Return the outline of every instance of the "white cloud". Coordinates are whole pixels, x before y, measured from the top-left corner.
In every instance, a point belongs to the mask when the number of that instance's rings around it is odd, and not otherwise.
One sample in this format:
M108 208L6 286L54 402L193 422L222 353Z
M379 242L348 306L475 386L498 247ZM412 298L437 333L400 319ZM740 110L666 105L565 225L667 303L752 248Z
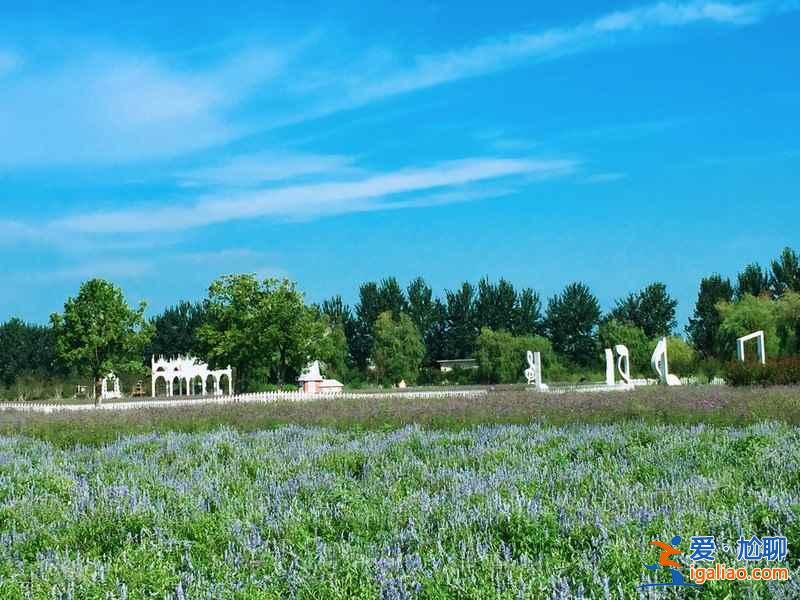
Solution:
M660 28L674 28L703 23L741 26L755 23L771 13L785 11L791 8L768 2L739 4L720 2L699 1L686 3L662 2L626 11L614 12L572 27L552 29L533 33L517 33L501 38L486 40L476 45L445 53L418 55L405 64L392 63L381 54L382 73L376 73L374 68L364 66L368 76L349 76L342 81L346 91L319 112L332 111L351 106L357 106L378 99L494 72L512 67L524 61L549 59L586 50L619 38L620 34Z
M357 180L302 184L274 189L224 194L210 195L191 205L177 205L78 215L56 221L50 225L57 229L86 233L144 232L158 230L179 230L236 220L266 217L293 218L315 218L321 216L380 208L382 201L399 194L424 193L476 183L514 177L556 177L573 173L577 163L570 160L547 160L482 158L445 162L426 168L410 169L368 176Z
M256 58L248 54L232 58L220 66L198 73L169 67L153 57L111 53L81 58L47 71L36 71L17 78L0 94L0 128L5 142L0 145L0 164L20 165L92 162L105 163L168 157L227 142L243 134L245 130L230 119L229 111L258 85L265 83L279 73L283 63L274 53L265 51Z
M246 187L268 182L287 180L310 175L336 175L351 174L356 170L352 165L353 159L347 156L292 153L263 152L255 154L235 157L219 165L200 168L185 172L179 175L182 184L188 186L214 185L219 186Z

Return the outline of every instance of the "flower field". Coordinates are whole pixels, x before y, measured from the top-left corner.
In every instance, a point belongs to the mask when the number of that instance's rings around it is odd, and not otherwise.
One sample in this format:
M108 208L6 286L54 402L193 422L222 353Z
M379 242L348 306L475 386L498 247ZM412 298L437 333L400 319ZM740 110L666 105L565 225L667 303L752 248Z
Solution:
M0 436L0 598L473 598L637 598L642 581L666 581L669 574L645 571L643 564L658 559L650 540L710 534L734 547L740 536L787 535L792 581L771 583L711 582L701 592L679 591L679 596L717 598L800 598L797 564L800 535L800 436L796 427L775 423L733 427L630 423L603 425L501 425L433 432L411 426L378 433L291 426L251 433L222 429L205 433L156 433L125 437L107 445L62 447L24 436ZM720 550L716 560L736 564L735 551ZM673 597L662 589L651 597Z

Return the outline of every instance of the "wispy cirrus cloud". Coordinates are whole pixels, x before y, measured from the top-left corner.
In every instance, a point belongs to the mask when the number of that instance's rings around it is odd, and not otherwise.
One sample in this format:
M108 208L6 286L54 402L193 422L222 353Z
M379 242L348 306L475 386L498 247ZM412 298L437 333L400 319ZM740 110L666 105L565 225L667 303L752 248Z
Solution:
M613 42L623 40L625 34L703 24L734 26L752 25L772 14L797 10L797 3L764 1L745 3L701 1L687 3L661 2L624 11L616 11L570 27L555 28L537 32L518 32L447 52L414 56L404 62L399 60L392 61L392 52L379 54L381 66L377 68L364 66L347 77L333 76L343 87L329 105L317 107L320 114L365 104L383 98L415 91L469 78L477 77L513 67L525 62L555 59L562 56L583 52ZM326 88L317 73L315 87ZM296 85L305 86L302 80ZM328 88L336 86L329 82Z
M772 15L798 9L797 2L766 0L742 3L702 0L691 2L661 2L606 14L576 24L539 31L517 31L447 51L406 56L396 48L359 49L358 53L328 52L334 41L323 35L308 36L280 47L247 47L212 63L177 63L162 56L105 48L54 63L29 62L22 56L0 50L0 73L12 71L14 75L0 93L0 130L8 143L0 145L0 165L17 166L92 163L109 164L169 158L224 145L258 131L269 130L365 105L387 98L504 70L535 61L552 60L609 44L630 41L646 32L700 25L739 27L754 24ZM221 171L206 175L224 179Z
M387 200L402 194L442 192L473 184L516 177L531 178L557 177L571 174L577 166L576 161L563 159L544 160L524 159L481 158L442 162L430 167L405 169L379 174L372 174L354 180L300 184L268 189L211 194L190 205L152 206L119 211L90 213L68 217L51 223L50 228L87 234L129 233L187 229L236 220L270 217L276 218L305 219L344 213L393 208Z
M308 153L270 151L236 156L219 164L197 168L177 174L182 185L189 187L202 186L248 187L269 182L282 181L308 176L328 176L353 174L356 170L353 157L338 155L327 155Z

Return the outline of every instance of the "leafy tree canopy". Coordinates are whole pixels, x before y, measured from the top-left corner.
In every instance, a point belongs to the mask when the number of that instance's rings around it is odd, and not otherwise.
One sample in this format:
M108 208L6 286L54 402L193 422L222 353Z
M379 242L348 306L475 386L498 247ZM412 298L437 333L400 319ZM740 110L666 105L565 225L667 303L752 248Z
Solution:
M717 309L719 303L730 303L733 297L733 289L729 280L723 278L717 273L701 280L699 291L693 314L686 329L689 339L696 350L704 357L720 356L721 351L720 342L718 338L719 329L722 319Z
M585 284L577 282L567 285L563 291L549 300L545 318L546 326L554 350L577 365L586 366L597 362L597 353L596 332L601 313L598 300Z
M526 351L537 351L541 353L544 374L557 365L557 361L550 342L546 338L539 336L515 336L506 330L496 331L483 327L477 339L475 357L478 363L480 380L486 383L513 383L524 380L524 371L527 367Z
M135 310L129 307L120 288L110 282L100 279L92 279L81 285L77 296L66 301L63 314L56 313L51 316L57 357L63 364L81 374L91 376L94 382L97 398L102 380L109 372L132 373L143 371L142 352L152 335L152 326L147 323L144 317L146 302L141 302Z
M771 264L771 282L773 294L779 296L788 291L800 292L800 258L796 252L790 248L786 246L777 260L773 260Z
M416 382L425 352L424 346L420 335L411 318L403 312L396 318L390 311L382 312L375 324L375 342L372 357L379 380L385 383L396 384L402 380L410 384Z
M745 294L749 294L753 296L759 296L770 293L771 289L770 284L770 275L757 263L750 263L737 277L737 283L735 295L736 299L741 299Z
M634 325L642 329L648 338L670 335L677 324L675 315L678 302L667 293L666 286L659 282L654 282L635 294L630 294L625 298L616 302L616 306L610 314L611 318Z
M738 302L730 303L721 302L717 306L721 319L719 335L723 359L733 359L736 354L736 339L758 330L763 330L765 335L765 343L767 355L776 356L780 348L780 343L777 334L777 325L778 319L776 303L765 297L756 297L746 293Z
M311 307L306 306L302 294L290 280L270 278L259 281L254 274L225 275L211 284L208 296L208 321L198 330L198 337L204 349L205 356L212 366L233 365L237 370L237 387L244 390L260 384L259 379L266 377L280 385L286 383L289 377L298 374L310 359L315 358L326 332L326 324Z
M631 362L631 370L634 375L641 376L645 375L650 376L651 367L650 360L656 342L647 336L641 328L626 322L622 322L612 318L599 326L599 338L601 347L614 349L617 344L623 344L628 348Z

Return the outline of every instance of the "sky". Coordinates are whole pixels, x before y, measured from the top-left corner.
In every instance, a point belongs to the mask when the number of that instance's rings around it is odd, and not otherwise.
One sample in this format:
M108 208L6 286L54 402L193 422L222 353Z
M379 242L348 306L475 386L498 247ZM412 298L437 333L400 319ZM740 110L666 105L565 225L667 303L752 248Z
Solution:
M408 2L80 2L65 4L33 1L4 6L0 38L0 321L14 316L43 324L88 277L104 277L122 286L130 303L147 300L151 315L182 299L202 299L214 277L236 271L291 278L314 303L338 293L353 304L361 282L394 275L404 284L421 274L438 294L486 275L536 289L545 301L571 281L586 281L607 310L620 298L653 281L663 281L679 301L680 330L692 310L700 278L714 272L733 277L749 262L768 263L785 245L800 249L800 146L800 1L710 2Z

